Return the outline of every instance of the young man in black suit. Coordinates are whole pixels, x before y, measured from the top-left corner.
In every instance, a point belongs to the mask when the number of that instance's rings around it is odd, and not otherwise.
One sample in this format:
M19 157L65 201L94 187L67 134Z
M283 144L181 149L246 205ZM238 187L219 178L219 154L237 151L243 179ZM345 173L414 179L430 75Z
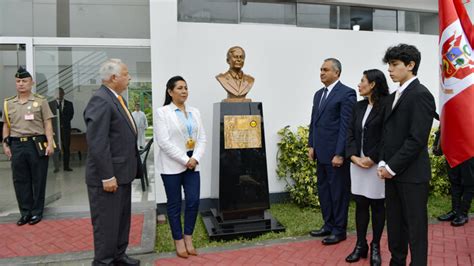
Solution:
M400 83L400 87L392 95L388 96L385 105L385 114L378 176L386 180L386 211L388 240L391 257L390 265L405 265L408 248L410 246L411 265L427 265L428 238L427 233L427 206L429 183L431 175L431 170L427 144L435 112L435 105L434 98L427 88L420 83L416 76L422 56L415 46L403 44L388 48L382 61L388 64L388 71L392 80Z

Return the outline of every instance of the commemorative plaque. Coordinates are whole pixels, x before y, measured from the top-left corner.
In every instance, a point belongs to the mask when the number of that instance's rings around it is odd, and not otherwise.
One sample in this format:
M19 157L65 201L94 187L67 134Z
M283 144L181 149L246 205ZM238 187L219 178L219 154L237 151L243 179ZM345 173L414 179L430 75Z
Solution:
M261 116L257 115L234 115L230 116L226 115L228 116L224 116L224 149L241 149L258 148L262 148L261 123Z

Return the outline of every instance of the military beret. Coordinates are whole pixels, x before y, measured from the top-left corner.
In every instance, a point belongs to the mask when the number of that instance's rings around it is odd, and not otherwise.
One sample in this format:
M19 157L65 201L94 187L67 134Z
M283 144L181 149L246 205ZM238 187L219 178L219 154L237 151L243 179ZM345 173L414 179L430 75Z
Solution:
M15 75L16 78L20 78L21 79L25 78L32 77L30 74L24 67L20 66L17 71Z

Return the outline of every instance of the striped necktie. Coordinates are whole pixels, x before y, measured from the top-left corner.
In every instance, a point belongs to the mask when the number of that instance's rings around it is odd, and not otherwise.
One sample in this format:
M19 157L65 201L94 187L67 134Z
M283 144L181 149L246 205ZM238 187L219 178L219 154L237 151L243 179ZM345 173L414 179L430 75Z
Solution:
M136 134L137 132L137 130L135 124L129 111L125 104L125 103L122 96L121 95L117 95L119 96L117 97L122 106L128 117L132 125L135 132Z
M328 89L326 88L324 88L322 97L321 98L320 103L318 108L320 111L327 97L327 95Z

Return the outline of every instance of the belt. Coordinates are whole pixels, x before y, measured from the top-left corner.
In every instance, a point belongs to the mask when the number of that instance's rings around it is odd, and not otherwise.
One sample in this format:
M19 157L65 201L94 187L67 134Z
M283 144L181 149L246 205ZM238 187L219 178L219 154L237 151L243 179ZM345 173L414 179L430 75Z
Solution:
M32 136L30 137L9 137L10 141L24 142L31 141L32 141L37 137L39 136Z

